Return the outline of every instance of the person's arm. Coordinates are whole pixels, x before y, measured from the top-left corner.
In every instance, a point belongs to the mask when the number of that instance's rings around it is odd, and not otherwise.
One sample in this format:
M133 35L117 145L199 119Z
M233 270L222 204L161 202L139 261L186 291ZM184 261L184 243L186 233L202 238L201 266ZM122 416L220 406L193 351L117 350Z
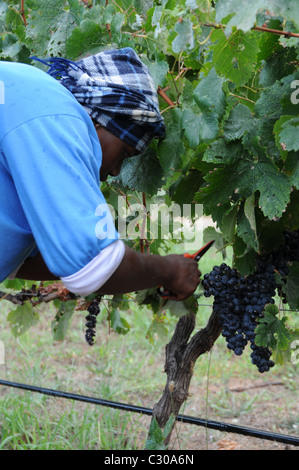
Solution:
M190 296L196 289L200 280L200 272L198 269L197 262L181 255L171 255L163 256L148 254L143 254L126 247L124 256L122 261L114 273L98 291L101 295L108 294L121 294L158 286L162 286L173 294L168 299L182 300ZM27 259L16 275L19 278L34 280L55 280L59 279L49 271L44 262L40 254L35 257Z
M182 255L171 255L163 256L147 254L142 254L126 247L125 255L122 262L115 272L98 291L103 294L120 294L153 287L158 286L162 286L172 294L168 299L182 300L190 296L196 289L200 281L200 272L196 261L186 258Z

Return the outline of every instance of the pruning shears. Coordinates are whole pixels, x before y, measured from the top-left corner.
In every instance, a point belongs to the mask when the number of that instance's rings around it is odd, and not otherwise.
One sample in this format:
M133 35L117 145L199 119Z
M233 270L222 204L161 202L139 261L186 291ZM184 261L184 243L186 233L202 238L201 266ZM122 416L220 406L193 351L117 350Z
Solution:
M184 254L184 257L193 259L198 262L203 256L210 248L213 244L215 240L211 240L195 253L191 254L188 253ZM172 294L168 291L165 291L163 287L161 286L159 287L158 288L158 292L161 297L167 299L168 296Z

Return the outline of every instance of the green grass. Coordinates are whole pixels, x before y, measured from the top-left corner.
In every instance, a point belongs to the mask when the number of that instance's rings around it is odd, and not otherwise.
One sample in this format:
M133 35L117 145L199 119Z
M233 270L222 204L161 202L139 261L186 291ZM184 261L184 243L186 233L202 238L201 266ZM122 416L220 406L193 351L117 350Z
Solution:
M152 408L159 399L165 385L164 360L164 349L171 336L177 320L171 316L167 325L167 337L155 337L152 343L146 338L146 333L151 324L151 313L145 308L138 308L134 302L129 302L130 310L124 315L131 327L131 332L122 336L110 331L107 321L107 313L103 307L98 321L96 343L92 348L87 345L84 338L85 312L75 311L66 340L59 342L52 341L51 324L55 310L52 305L43 305L38 308L40 319L39 323L19 338L13 338L6 317L11 305L3 300L0 305L0 339L5 344L5 365L0 365L0 378L13 381ZM0 391L0 450L64 450L142 449L146 439L151 417L113 409L1 386ZM298 368L291 364L281 367L275 367L269 375L259 374L251 364L248 351L238 359L227 350L224 339L220 336L211 352L200 357L196 363L190 389L190 396L181 412L190 415L283 433L298 435L299 410L297 401ZM225 438L226 434L190 425L179 424L173 436L172 448L189 449L217 448L217 443ZM197 319L197 329L204 327L211 313L211 300L201 297ZM220 255L212 251L199 263L202 273L209 272L215 264L222 262ZM244 448L258 446L272 448L273 444L238 436L228 436ZM242 392L234 391L239 387L243 388ZM268 385L275 382L281 385Z

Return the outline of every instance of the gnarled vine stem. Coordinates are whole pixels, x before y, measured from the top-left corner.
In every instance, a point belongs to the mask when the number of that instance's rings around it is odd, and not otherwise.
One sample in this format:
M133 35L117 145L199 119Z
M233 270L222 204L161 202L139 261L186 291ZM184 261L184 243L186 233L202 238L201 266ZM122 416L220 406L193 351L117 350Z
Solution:
M160 427L164 427L171 415L177 416L182 405L188 398L190 384L193 374L194 365L199 357L210 350L221 333L221 326L216 314L212 313L206 326L190 337L196 325L196 317L195 313L191 313L180 318L177 324L173 335L166 347L165 370L167 377L166 385L161 398L154 407L153 412L153 416L157 421ZM169 443L171 432L165 440L165 446Z

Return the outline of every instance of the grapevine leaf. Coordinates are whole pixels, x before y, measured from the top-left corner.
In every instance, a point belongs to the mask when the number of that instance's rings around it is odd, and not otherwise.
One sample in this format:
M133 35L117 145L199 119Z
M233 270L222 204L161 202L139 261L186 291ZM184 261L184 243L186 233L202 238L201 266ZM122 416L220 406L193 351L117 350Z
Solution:
M183 301L181 301L167 300L164 306L164 308L168 310L170 314L178 318L191 313L196 313L196 312L198 308L197 300L194 296L190 296L189 298Z
M146 337L150 342L150 343L154 344L155 340L158 336L159 339L167 340L169 336L169 331L165 323L165 321L159 317L155 315L146 333Z
M216 250L220 250L222 251L222 255L225 260L226 256L226 252L224 246L225 248L226 243L221 232L220 232L213 226L209 226L204 229L203 238L203 243L205 244L212 240L214 240L214 246Z
M144 289L137 292L136 296L136 300L139 305L145 305L150 306L154 313L156 313L159 311L161 304L161 299L158 294L156 288L151 288L149 289Z
M299 28L299 20L298 5L296 0L286 0L282 2L279 0L253 0L249 2L246 0L218 0L216 7L216 21L221 23L221 20L229 15L231 15L230 19L227 24L225 30L226 34L230 35L232 26L236 26L246 32L247 31L254 26L256 20L256 16L259 10L270 10L272 14L281 15L282 17L292 21Z
M230 19L226 25L225 30L226 35L230 35L232 31L232 27L236 26L245 32L249 31L253 27L256 20L256 15L258 10L263 7L264 0L252 0L250 3L246 0L218 0L216 7L216 21L220 22L227 16L231 15Z
M7 3L6 5L3 1L0 5L0 26L1 30L4 30L4 28L6 21L6 16L8 8Z
M159 426L156 418L154 417L152 418L150 426L147 440L145 444L145 449L148 450L166 450L166 445L165 447L164 440L165 438L162 430ZM172 416L168 419L172 421Z
M224 164L228 164L235 163L243 152L242 145L238 142L227 142L222 138L213 141L209 147L206 150L203 157L203 161L209 163Z
M286 294L288 304L289 304L290 308L294 309L298 309L299 307L299 293L298 289L299 281L299 263L295 262L289 269L289 273L287 277L287 281L286 285L284 289Z
M258 325L255 331L256 333L255 342L258 346L267 347L272 348L270 349L287 350L288 349L293 338L292 335L285 325L288 317L284 317L280 319L277 317L278 309L276 305L267 305L264 312L264 317L260 320Z
M54 303L58 308L56 315L51 325L52 331L53 339L57 341L62 341L66 337L69 326L70 321L73 315L76 305L76 301L71 301L63 302L54 300Z
M201 128L201 115L195 113L190 109L188 108L183 111L182 120L184 131L184 135L187 140L190 147L196 149L199 144L200 140ZM218 133L218 121L216 125Z
M229 200L238 199L242 197L246 198L259 191L259 206L266 217L270 219L281 217L290 199L291 185L289 180L285 174L281 173L270 158L265 157L258 160L250 158L250 155L243 152L243 154L235 165L227 165L223 168L217 168L204 177L208 185L201 188L197 198L198 202L203 202L209 207L214 207ZM276 201L275 206L272 200Z
M255 191L260 191L259 205L265 216L271 219L273 219L281 217L290 199L291 185L286 175L280 172L271 160L267 158L267 160L257 163L254 168L250 168L253 172ZM273 200L275 200L275 208L273 204Z
M109 312L109 316L111 324L111 328L117 333L123 335L127 334L130 330L130 326L126 320L122 317L121 316L119 310L115 308L114 308Z
M255 128L257 121L252 115L251 112L247 106L241 104L237 104L232 110L224 126L224 136L226 140L230 141L243 138L242 137L246 132L250 132L251 129Z
M193 25L189 19L183 20L185 19L180 19L176 24L174 30L177 34L175 38L172 43L172 48L174 53L179 53L183 51L190 50L194 49L194 40Z
M141 57L143 61L148 67L156 88L158 88L158 86L163 86L164 84L166 75L169 69L169 65L168 65L167 61L157 56L154 62L153 61L149 61L147 57L145 56L141 56Z
M92 53L94 48L98 52L99 47L100 43L99 40L102 31L100 25L91 20L87 18L80 23L80 27L74 29L69 36L66 43L66 54L69 59L74 60L82 55L87 52Z
M156 194L161 187L163 182L164 173L161 167L158 159L156 155L156 146L154 142L143 154L124 160L121 172L116 180L122 184L126 188L146 193L148 195Z
M279 117L281 110L281 100L283 96L283 90L278 81L273 85L265 89L256 103L255 108L256 115L260 117L265 116Z
M224 92L222 88L224 80L224 78L217 75L216 69L212 68L206 77L201 80L197 86L194 91L193 96L198 106L203 113L208 112L214 111L219 118L221 118L224 112L225 106L225 96Z
M171 186L169 190L172 200L177 203L182 204L191 204L194 199L194 194L196 193L203 182L202 174L195 170L189 172L186 176L182 176Z
M16 278L12 279L8 279L4 280L3 284L6 288L11 289L16 289L14 290L22 289L25 285L25 280Z
M34 42L35 46L35 54L40 56L47 55L51 55L56 56L64 53L65 46L67 39L70 35L71 31L78 25L83 16L85 10L83 4L72 0L68 0L67 5L59 0L40 0L36 8L32 9L26 30L27 37L31 38Z
M298 31L299 25L299 17L298 4L297 0L285 0L282 2L279 0L267 0L266 5L264 4L263 8L268 7L266 8L278 15L281 15L283 18L293 22Z
M244 205L244 213L246 217L248 220L250 226L255 235L255 238L257 238L256 216L255 213L255 201L256 199L254 194L247 198Z
M247 246L255 250L256 251L258 251L259 247L256 235L256 231L252 229L250 222L245 213L245 206L243 211L242 211L238 221L237 229L237 233L240 238L244 241ZM253 221L252 213L250 213L250 219ZM255 197L254 196L254 195L249 198L248 197L247 201ZM248 213L248 206L247 208L247 215Z
M212 46L213 56L213 64L216 70L220 75L224 75L227 79L231 80L238 86L244 85L250 78L253 74L255 69L254 64L257 59L257 54L259 50L256 36L252 32L244 34L242 31L238 30L233 32L231 36L227 38L222 30L217 30L212 33L211 40L216 44Z
M288 155L289 159L287 162L287 169L290 173L290 183L297 189L299 189L299 154L297 151L296 153L290 152ZM292 165L289 161L293 161Z
M182 141L182 135L183 131L182 124L182 111L178 108L174 108L172 111L165 114L166 136L164 140L159 143L158 150L158 154L161 166L166 171L172 169L176 169L180 167L182 156L185 150L185 147Z
M275 137L275 142L277 147L280 151L281 158L285 161L288 155L288 152L284 144L281 142L280 135L282 129L282 125L292 119L293 116L286 115L282 115L276 122L274 126L273 130Z
M7 319L10 325L13 336L17 337L25 333L29 329L37 323L39 319L38 313L34 311L32 306L30 302L26 302L22 305L19 305L16 309L9 312Z
M280 142L284 149L289 151L292 150L296 151L299 150L299 118L292 118L282 124L280 134Z
M228 243L233 243L235 235L237 217L239 208L238 204L235 204L237 205L233 206L224 214L221 225L221 231L225 239Z
M249 249L249 247L245 244L243 240L237 236L236 237L234 243L234 266L241 274L245 276L251 274L255 271L256 265L256 253L253 249Z
M292 83L298 79L298 74L295 73L287 76L280 80L275 82L272 86L266 87L256 102L254 110L257 118L274 119L276 120L280 118L283 110L285 115L294 115L298 114L298 106L292 103L292 95L293 91L292 87Z
M200 116L198 125L200 130L200 135L199 133L200 141L200 142L209 141L216 138L218 135L218 117L216 113L215 112L211 112L209 113L205 113Z

